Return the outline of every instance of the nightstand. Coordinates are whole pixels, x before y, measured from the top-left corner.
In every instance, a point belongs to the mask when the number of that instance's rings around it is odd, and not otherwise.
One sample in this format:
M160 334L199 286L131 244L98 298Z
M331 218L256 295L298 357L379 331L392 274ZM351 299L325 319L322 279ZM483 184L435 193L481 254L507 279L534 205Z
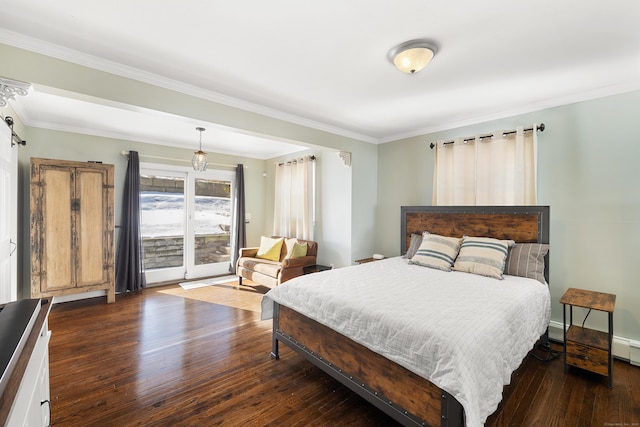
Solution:
M325 271L327 270L331 270L333 268L330 266L326 266L317 264L315 265L307 266L303 268L303 274L308 274Z
M559 301L563 304L564 348L564 368L566 373L569 365L575 366L608 377L608 386L612 388L612 376L613 362L612 349L613 327L613 317L616 295L573 288L569 288ZM602 311L608 313L608 333L578 326L573 324L573 306ZM567 304L570 312L569 327L567 330L566 313Z
M361 264L378 261L385 258L377 258L369 257L371 258L367 258L356 260L355 261L356 264Z

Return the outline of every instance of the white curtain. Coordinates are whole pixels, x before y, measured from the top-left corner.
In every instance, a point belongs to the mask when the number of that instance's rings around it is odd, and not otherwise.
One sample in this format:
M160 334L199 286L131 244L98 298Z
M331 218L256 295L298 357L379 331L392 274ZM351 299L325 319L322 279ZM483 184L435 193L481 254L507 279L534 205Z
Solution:
M307 240L313 240L315 196L314 160L310 155L276 165L275 182L274 231L274 235L289 237L294 237Z
M494 131L492 137L458 138L452 143L445 141L438 141L436 145L434 176L433 205L537 205L537 141L536 124L533 131L525 132L523 126L518 127L515 133L506 134L502 131Z

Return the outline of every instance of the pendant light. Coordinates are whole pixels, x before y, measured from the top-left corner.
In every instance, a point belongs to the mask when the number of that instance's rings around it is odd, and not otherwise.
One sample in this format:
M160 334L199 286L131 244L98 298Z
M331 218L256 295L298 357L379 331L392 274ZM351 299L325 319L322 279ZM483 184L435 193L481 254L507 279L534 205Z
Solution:
M194 152L194 155L192 159L192 164L195 171L205 171L208 165L207 155L202 149L202 132L206 130L205 128L201 127L196 127L196 130L200 132L199 145L199 150Z

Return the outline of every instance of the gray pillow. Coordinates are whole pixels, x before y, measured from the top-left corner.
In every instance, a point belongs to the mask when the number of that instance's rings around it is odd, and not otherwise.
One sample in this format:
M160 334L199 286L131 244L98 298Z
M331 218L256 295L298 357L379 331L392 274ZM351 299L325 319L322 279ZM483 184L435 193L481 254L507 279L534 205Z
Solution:
M544 275L545 263L544 258L549 250L549 244L525 243L517 243L510 250L505 263L505 269L504 273L510 275L531 278L537 280L542 283L547 284Z
M410 245L404 257L405 258L411 259L415 254L420 246L422 242L422 234L411 233Z

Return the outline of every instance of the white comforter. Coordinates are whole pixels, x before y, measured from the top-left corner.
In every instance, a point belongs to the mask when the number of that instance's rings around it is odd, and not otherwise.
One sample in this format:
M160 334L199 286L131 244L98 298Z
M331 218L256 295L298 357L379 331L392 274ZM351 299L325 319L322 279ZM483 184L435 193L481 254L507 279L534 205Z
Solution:
M467 427L483 425L489 415L494 412L502 398L503 385L509 384L511 375L548 326L550 315L550 298L548 287L534 280L511 276L500 280L459 272L445 272L411 264L405 259L398 257L375 262L298 277L268 292L262 300L262 320L273 317L273 301L291 308L327 326L429 380L455 397L464 407Z

